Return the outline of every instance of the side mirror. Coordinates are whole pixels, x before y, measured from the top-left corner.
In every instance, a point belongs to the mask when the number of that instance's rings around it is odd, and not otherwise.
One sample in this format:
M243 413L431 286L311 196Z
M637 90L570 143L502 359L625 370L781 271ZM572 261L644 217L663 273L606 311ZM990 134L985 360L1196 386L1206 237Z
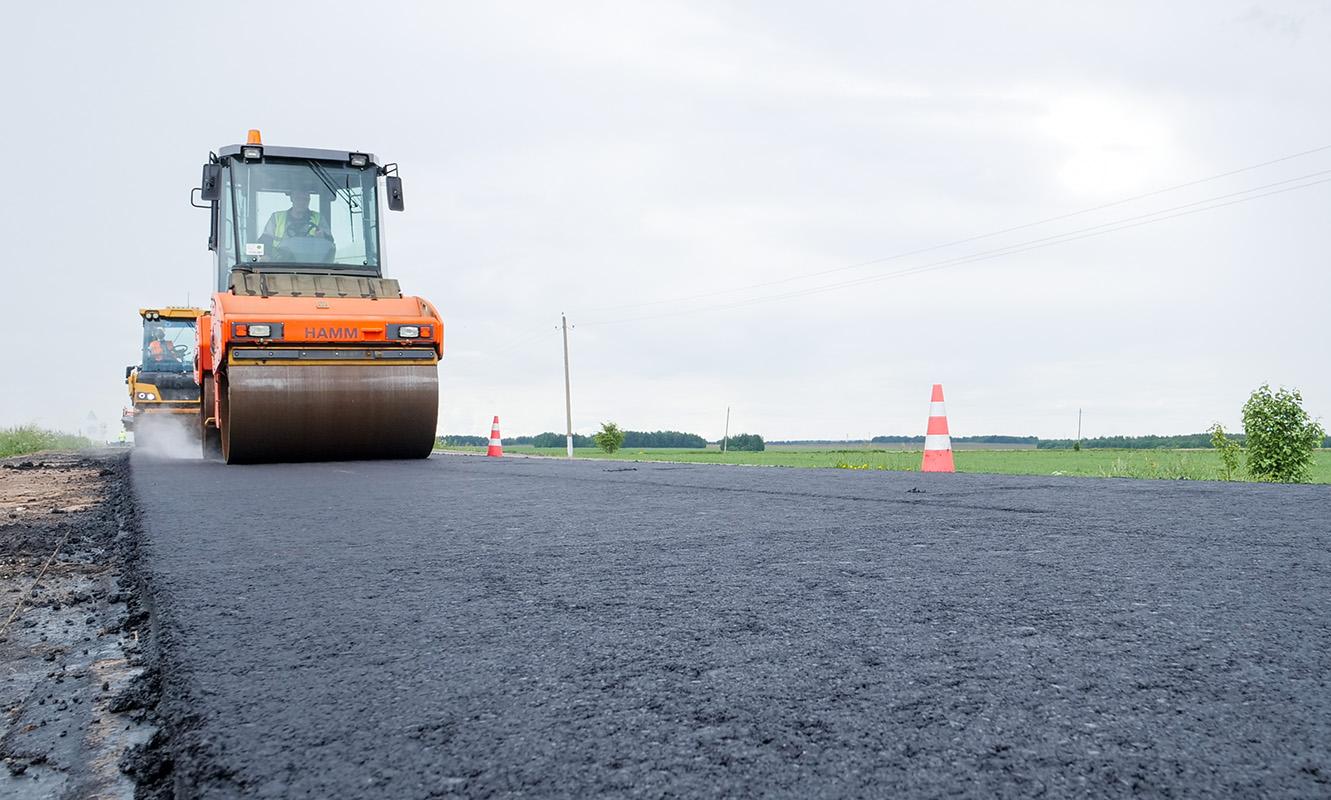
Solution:
M200 194L200 199L205 202L217 201L220 197L221 164L210 163L203 166Z
M401 177L395 176L387 176L385 180L388 197L388 206L390 210L396 211L400 211L404 210L404 205L402 183Z
M128 365L125 370L125 380L127 384L132 373L135 368L135 365Z

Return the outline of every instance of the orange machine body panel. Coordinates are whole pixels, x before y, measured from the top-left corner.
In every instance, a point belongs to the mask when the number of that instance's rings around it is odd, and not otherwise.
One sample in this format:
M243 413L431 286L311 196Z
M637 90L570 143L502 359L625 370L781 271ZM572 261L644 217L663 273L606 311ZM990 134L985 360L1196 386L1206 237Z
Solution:
M195 357L195 368L194 375L196 383L202 384L204 375L212 371L211 344L211 316L209 312L204 312L197 321L197 343Z
M441 358L443 347L443 323L433 305L417 297L383 298L256 296L219 293L214 295L208 336L212 366L216 370L226 363L228 350L234 345L295 346L363 345L429 347ZM404 339L391 336L393 326L429 327L428 335ZM265 324L273 327L274 335L267 337L241 336L239 330L254 324ZM275 335L280 324L281 336Z

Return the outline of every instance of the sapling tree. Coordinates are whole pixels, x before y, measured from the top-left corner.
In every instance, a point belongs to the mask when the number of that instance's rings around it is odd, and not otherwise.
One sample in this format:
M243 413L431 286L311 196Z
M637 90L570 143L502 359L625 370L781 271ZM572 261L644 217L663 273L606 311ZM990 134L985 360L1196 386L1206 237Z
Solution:
M1252 393L1242 410L1247 450L1247 471L1254 480L1293 483L1309 482L1314 452L1321 444L1326 434L1322 427L1308 415L1302 406L1302 397L1298 391L1281 388L1274 391L1265 383Z

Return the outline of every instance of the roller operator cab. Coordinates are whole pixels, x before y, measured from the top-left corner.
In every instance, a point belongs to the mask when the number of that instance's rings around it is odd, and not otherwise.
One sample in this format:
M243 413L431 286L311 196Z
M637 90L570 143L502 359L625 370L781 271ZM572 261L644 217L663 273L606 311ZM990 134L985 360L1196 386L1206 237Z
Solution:
M200 308L164 307L138 310L142 321L141 353L139 363L126 366L126 381L130 403L121 418L125 428L136 432L136 442L141 444L152 435L151 422L174 420L193 430L193 422L200 410L200 388L195 377L195 359L198 319L203 313Z
M384 277L383 212L403 209L402 185L394 164L381 165L370 153L264 146L257 131L251 131L247 143L223 147L209 158L197 196L211 216L209 247L215 254L215 289L210 310L198 324L196 377L203 391L199 422L205 456L220 456L229 463L426 457L433 450L438 407L437 363L442 355L443 322L429 301L401 293L398 281Z

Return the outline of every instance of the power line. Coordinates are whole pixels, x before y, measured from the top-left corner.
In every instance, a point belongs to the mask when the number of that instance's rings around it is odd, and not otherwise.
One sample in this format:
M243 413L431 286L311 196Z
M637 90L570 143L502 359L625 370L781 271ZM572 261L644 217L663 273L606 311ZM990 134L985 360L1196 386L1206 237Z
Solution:
M821 293L1016 254L1186 216L1331 182L1331 177L1265 192L1248 197L1231 198L1268 188L1331 173L1329 169L1255 188L1213 197L1158 211L1018 243L982 252L929 263L889 273L873 275L795 291L730 303L616 319L581 323L585 326L614 324L730 309Z
M508 341L498 347L488 351L488 355L493 356L504 354L520 346L533 341L539 338L548 336L551 332L547 326L530 333L524 336L518 337Z
M1072 218L1123 205L1170 192L1218 180L1331 149L1331 143L1283 156L1258 163L1174 185L1161 188L1091 207L1005 228L891 255L824 270L741 286L680 297L584 309L584 313L606 310L620 310L691 301L763 288L819 277L918 255Z

